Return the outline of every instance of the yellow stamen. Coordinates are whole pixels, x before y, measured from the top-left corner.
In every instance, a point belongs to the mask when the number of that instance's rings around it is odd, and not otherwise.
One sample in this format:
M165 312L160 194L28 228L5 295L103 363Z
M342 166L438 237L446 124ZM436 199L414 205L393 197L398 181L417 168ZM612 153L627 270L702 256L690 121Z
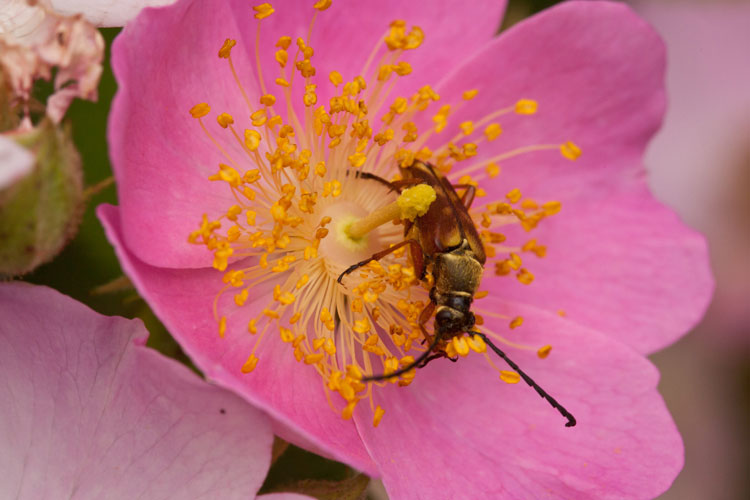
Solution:
M517 384L520 380L520 375L514 371L500 370L500 379L507 383L512 384Z

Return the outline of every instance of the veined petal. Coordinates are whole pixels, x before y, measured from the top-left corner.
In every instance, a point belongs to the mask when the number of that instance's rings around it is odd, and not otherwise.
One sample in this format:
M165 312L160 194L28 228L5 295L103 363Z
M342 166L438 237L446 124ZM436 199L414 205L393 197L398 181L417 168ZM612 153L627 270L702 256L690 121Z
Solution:
M382 393L390 414L373 430L369 415L354 413L359 432L382 473L387 492L394 498L575 498L579 499L654 498L667 489L682 466L683 452L681 438L657 390L658 373L650 363L633 350L605 336L567 320L531 307L494 301L487 308L498 313L522 313L527 320L515 336L532 345L552 344L552 352L547 359L539 359L535 352L504 349L533 378L579 419L576 427L566 428L563 419L521 381L517 384L504 384L485 360L471 356L449 366L444 360L426 367L409 388L389 387ZM496 364L505 370L501 359Z
M259 490L270 464L271 428L265 415L230 393L204 382L185 367L144 346L147 333L140 322L102 316L51 289L22 283L0 283L0 399L0 465L3 471L0 498L158 498L246 498Z
M473 161L481 180L485 165L495 160L502 172L499 178L481 183L490 198L500 197L513 186L539 200L555 199L563 206L554 223L542 224L529 236L518 230L517 238L535 239L548 248L547 258L531 258L530 269L538 279L529 287L507 282L507 288L485 273L485 285L519 300L552 310L563 310L576 321L610 335L648 354L674 341L698 321L705 310L713 289L704 239L683 225L674 214L653 199L647 190L641 159L648 140L659 127L664 109L664 46L650 27L622 4L602 2L567 2L524 21L500 37L438 87L441 93L452 95L460 89L472 87L490 101L514 103L517 99L534 97L539 109L533 116L501 116L502 136L479 150ZM492 159L528 144L562 143L573 139L584 153L573 162L560 163L553 154L532 152L505 160ZM454 120L485 115L479 97L465 104Z
M216 332L216 321L211 313L210 305L216 297L216 271L212 269L198 270L173 270L150 266L137 259L124 245L117 208L105 205L98 208L98 214L126 272L141 293L186 352L211 380L237 393L281 422L274 430L284 438L308 448L310 444L322 454L350 464L373 475L377 473L364 448L353 424L344 421L328 407L320 378L314 370L301 367L290 354L289 347L272 335L266 339L258 355L260 360L250 375L242 375L241 370L255 341L247 329L247 321L253 314L245 309L239 309L227 322L227 339L222 339ZM251 298L246 307L262 309L269 291L254 288L255 303Z

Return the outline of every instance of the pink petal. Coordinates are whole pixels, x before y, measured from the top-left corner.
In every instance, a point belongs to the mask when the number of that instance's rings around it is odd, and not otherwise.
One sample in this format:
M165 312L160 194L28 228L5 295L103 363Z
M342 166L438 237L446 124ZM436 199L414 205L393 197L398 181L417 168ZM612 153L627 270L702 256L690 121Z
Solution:
M3 471L0 492L2 498L246 498L261 487L270 461L271 429L266 418L234 395L203 382L183 366L143 346L148 335L140 322L101 316L53 290L21 283L8 283L0 286L0 384L0 466Z
M540 260L529 253L524 263L536 278L531 285L523 285L510 276L495 278L492 267L486 271L482 286L497 294L552 311L563 311L571 320L604 333L644 353L653 352L672 343L698 322L707 308L713 288L713 281L707 260L707 247L703 237L686 228L672 211L655 201L640 180L622 181L620 186L601 186L588 196L567 203L560 214L543 223L525 238L537 238L539 242L548 246L547 256Z
M499 345L507 354L578 419L577 427L564 428L565 420L522 381L515 386L504 383L486 361L474 353L454 364L440 359L419 372L413 384L405 389L389 385L377 402L387 410L378 428L372 428L370 412L361 408L355 416L363 440L382 471L384 483L391 498L653 498L667 489L683 465L682 441L656 388L659 374L647 360L622 344L555 315L532 308L495 302L488 308L498 313L522 313L527 321L513 334L513 340L537 347L551 342L554 349L545 361L530 352ZM492 358L501 369L508 369L500 359Z
M81 13L89 21L96 25L106 27L123 26L137 15L143 8L167 5L172 3L176 0L50 0L51 6L60 13L70 15Z
M254 53L256 22L247 2L192 2L184 0L168 8L147 10L124 29L113 46L113 67L120 87L109 120L109 141L123 218L123 232L129 248L144 262L163 267L203 267L211 264L204 248L185 244L186 237L196 226L205 212L213 216L227 209L226 186L206 180L225 159L187 112L193 105L206 100L213 110L205 120L207 128L216 136L226 137L213 118L219 113L228 112L236 118L240 132L249 112L225 61L216 55L225 37L239 40L232 53L237 71L253 106L257 106L261 92L256 82ZM311 44L315 49L321 102L327 102L328 74L334 67L350 78L359 72L371 49L384 34L390 21L403 17L429 31L424 45L415 56L405 55L403 59L412 61L416 75L396 90L407 92L445 73L448 64L490 38L499 24L503 1L482 1L482 9L466 9L461 1L445 0L426 8L420 3L392 1L354 4L342 1L318 16ZM275 3L276 13L264 20L261 36L261 61L271 91L281 96L272 81L279 69L273 58L274 46L280 35L305 36L314 9L302 9L297 2ZM235 143L223 145L236 158L242 157ZM451 23L444 22L450 12Z
M659 126L664 106L663 76L664 62L663 46L653 31L624 5L605 2L567 2L517 25L464 67L441 88L441 94L454 95L468 88L479 88L479 96L464 107L454 122L470 118L476 120L488 112L483 103L494 102L499 109L525 97L539 100L539 112L532 116L510 116L503 120L504 131L500 138L482 149L475 163L481 164L492 155L526 145L545 143L560 144L571 139L583 149L583 155L573 164L554 151L537 152L501 163L502 173L497 179L482 183L493 202L515 187L524 194L539 201L560 200L564 210L528 234L514 234L520 245L533 238L549 249L548 256L540 261L530 255L524 262L538 279L529 287L507 281L499 283L485 276L484 287L508 292L506 296L551 310L564 309L575 321L614 336L643 352L651 352L671 343L697 322L705 310L713 288L704 240L681 224L673 214L653 200L645 188L641 159L647 141Z
M217 293L217 276L215 270L173 270L149 266L136 258L123 244L117 207L99 206L98 214L117 253L121 264L140 292L186 352L209 379L224 387L229 388L272 416L280 423L273 429L285 439L373 474L375 469L352 423L344 421L328 405L320 377L313 368L296 362L290 348L279 340L274 331L269 333L256 353L259 361L254 371L244 375L240 370L252 351L257 338L247 333L247 322L266 305L264 300L271 295L270 290L256 290L259 300L247 304L227 320L226 339L219 338L216 321L212 315L212 305ZM225 293L224 298L231 300L231 296Z

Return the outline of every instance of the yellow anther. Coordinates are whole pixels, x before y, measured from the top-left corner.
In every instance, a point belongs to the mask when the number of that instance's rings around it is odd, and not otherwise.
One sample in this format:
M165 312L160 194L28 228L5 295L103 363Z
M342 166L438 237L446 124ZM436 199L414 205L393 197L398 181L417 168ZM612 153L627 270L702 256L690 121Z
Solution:
M315 172L319 177L323 177L326 175L327 171L326 166L324 161L321 161L316 164L315 168Z
M254 17L260 20L268 17L274 13L274 9L270 3L264 3L259 5L252 7L255 12Z
M276 100L275 96L271 94L264 94L260 99L260 103L265 106L271 106L275 104Z
M271 319L279 319L279 315L278 311L265 308L264 308L262 312L264 315Z
M495 163L490 163L485 169L486 172L489 178L493 178L497 177L500 173L500 167Z
M501 135L502 131L501 126L497 123L492 123L486 127L484 133L488 141L492 141Z
M464 337L453 337L452 341L451 341L456 352L458 354L463 357L469 354L470 350L469 345Z
M373 427L377 427L381 421L385 412L382 408L378 405L375 410L373 418Z
M330 338L326 338L324 343L323 346L323 350L330 356L334 356L336 353L336 348L334 343Z
M297 290L298 289L302 288L305 284L307 284L309 280L309 276L305 273L297 282L295 286Z
M236 45L236 41L231 39L227 38L224 42L217 55L221 58L229 58L230 56L231 49Z
M317 338L312 341L313 350L318 350L322 347L325 342L326 338Z
M353 329L355 332L363 334L369 332L371 328L370 321L366 317L362 319L355 321ZM374 345L378 339L377 335L374 335L367 339L366 345ZM374 342L370 341L374 338Z
M396 64L393 68L397 75L401 76L405 76L412 73L412 69L411 65L407 62L401 61Z
M348 157L349 162L352 167L357 168L361 167L365 163L367 158L365 154L361 153L356 153Z
M473 89L468 91L463 92L462 97L464 100L468 101L473 99L478 94L478 90L477 89Z
M581 149L577 145L570 141L568 141L560 146L560 150L562 155L569 160L573 161L580 157L582 153Z
M462 150L463 156L467 158L475 156L477 153L477 145L474 143L467 143L462 146Z
M323 11L327 9L331 6L332 2L332 0L318 0L314 5L313 7L319 11Z
M218 331L220 338L224 338L226 330L226 326L227 320L225 316L221 316L218 327Z
M336 86L340 85L343 81L343 77L342 76L339 72L334 70L330 72L329 77L330 82L335 86Z
M261 178L261 174L259 169L253 169L246 171L242 178L243 182L248 183L253 183L257 181ZM255 131L250 131L253 132Z
M222 113L217 117L217 121L220 126L225 129L230 125L234 123L234 119L233 118L230 114L226 113Z
M237 219L237 215L238 215L242 212L242 208L238 205L234 205L230 206L230 207L227 211L226 215L229 220L236 221Z
M353 379L358 381L362 379L363 375L359 368L355 365L354 365L349 364L346 368L346 372L347 376Z
M522 99L516 102L515 109L516 114L523 114L528 115L536 113L538 106L537 101L528 99Z
M267 113L265 107L252 113L250 116L252 123L255 127L261 126L266 123L267 117Z
M517 188L515 188L506 194L506 198L511 202L509 203L516 203L520 200L522 196L521 191Z
M524 268L522 268L518 273L516 276L519 282L523 284L528 285L532 283L534 279L534 275L530 272Z
M256 334L258 330L257 329L257 319L251 319L248 324L248 329L249 333L254 334Z
M397 200L401 213L401 218L404 219L412 220L425 214L428 210L430 206L436 199L436 194L433 188L426 184L421 184L404 190Z
M500 373L500 379L507 383L512 384L517 384L520 380L520 375L513 371L502 370Z
M290 292L283 292L280 296L278 300L282 305L287 305L291 304L295 301L296 297Z
M357 401L356 400L347 404L343 410L342 411L341 415L343 419L347 420L351 419L354 410L357 403Z
M549 345L544 345L546 346L541 347L537 352L538 357L542 359L545 359L549 354L553 346Z
M509 324L510 329L515 329L523 324L523 317L519 316L518 316L514 318L513 318Z
M557 311L557 314L561 317L566 317L567 315L566 311L565 311L561 309Z
M280 77L275 79L275 83L280 86L285 87L289 87L290 85L288 81L285 79Z
M252 372L255 368L258 362L258 358L253 354L251 354L247 360L243 365L241 368L241 372L245 374Z
M314 354L309 354L305 355L304 359L304 363L309 365L318 363L319 362L325 357L325 353L312 353Z
M210 106L206 103L200 103L190 108L190 113L193 118L200 118L207 115L210 111Z
M474 128L473 122L471 121L464 121L466 122L462 122L459 126L462 131L464 135L468 136L469 135L473 132Z
M283 327L280 327L279 330L281 340L286 343L291 343L294 341L295 337L291 330L287 328Z
M281 36L278 40L275 46L284 50L287 50L291 44L292 40L291 37L287 36Z
M510 267L514 270L519 270L522 264L522 260L519 255L513 252L512 251L509 255L509 259Z
M542 208L546 216L551 216L557 214L561 209L561 202L557 201L550 201L543 204Z
M467 337L466 339L469 346L472 350L478 353L482 353L486 352L486 344L482 338L477 335Z
M243 306L247 300L249 293L247 289L246 289L241 292L242 293L237 294L234 296L234 300L238 307L239 306Z

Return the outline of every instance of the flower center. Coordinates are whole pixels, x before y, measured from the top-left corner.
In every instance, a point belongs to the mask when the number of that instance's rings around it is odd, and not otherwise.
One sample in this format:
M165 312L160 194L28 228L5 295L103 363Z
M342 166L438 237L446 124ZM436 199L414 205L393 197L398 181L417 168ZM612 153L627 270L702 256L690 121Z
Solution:
M442 98L427 84L410 98L390 96L395 79L411 74L411 65L399 60L404 51L419 48L425 35L419 27L408 28L403 20L390 23L383 44L376 46L364 62L361 74L346 84L338 71L328 74L328 81L338 92L327 105L318 105L316 71L309 39L317 14L331 6L328 0L317 1L307 38L298 38L291 58L292 37L282 35L274 48L280 74L274 79L275 93L269 92L264 78L271 68L262 68L256 42L256 74L263 93L254 105L237 75L232 57L233 40L227 39L219 51L249 110L245 130L236 130L234 117L222 111L216 118L219 128L209 128L203 120L212 110L206 102L195 105L189 112L216 147L221 163L209 180L228 185L228 209L222 214L203 215L202 225L187 238L190 243L205 245L213 255L213 267L223 273L223 284L213 306L220 336L253 334L257 340L241 371L248 374L258 365L269 331L279 335L296 359L316 370L324 380L325 390L339 394L344 404L330 398L331 405L348 419L361 399L368 399L376 426L384 414L373 387L391 383L407 386L417 373L412 370L382 382L362 382L362 376L393 372L412 363L426 348L426 329L420 316L430 302L431 268L420 282L405 246L384 252L404 240L404 220L418 220L431 202L423 184L408 194L390 182L399 176L398 166L406 170L417 160L433 164L438 171L456 181L457 191L475 190L478 199L486 195L479 183L499 176L501 163L535 151L556 150L572 161L581 154L575 143L534 145L507 151L482 162L472 162L482 144L496 141L503 131L496 119L508 115L534 115L538 103L525 98L473 121L454 124L450 117L466 101L476 98L477 91L469 90L433 111L434 104ZM496 275L514 275L521 283L530 284L534 277L523 265L520 253L544 257L546 249L533 240L517 245L505 245L505 236L496 231L503 226L519 225L528 231L561 209L558 201L539 203L513 189L503 199L469 209ZM443 347L446 356L467 356L471 351L484 352L484 343L458 334ZM229 313L250 303L263 305L243 328L230 323L243 315ZM455 127L455 135L433 152L425 145L428 138ZM254 7L258 21L257 43L260 39L261 20L275 12L268 3ZM252 289L264 284L273 285L272 297L257 296ZM388 253L367 263L337 281L343 272L379 253ZM485 334L515 347L531 348L506 341L500 334L481 327ZM517 374L499 369L503 381L518 382ZM422 117L430 116L432 125L421 133L415 123L431 122ZM303 89L301 102L291 97L296 84ZM510 329L521 325L522 318L507 318ZM489 311L477 315L477 324L482 325L482 314L497 315ZM540 357L548 355L549 345L539 350ZM229 153L240 147L242 158ZM488 293L477 292L475 300Z

